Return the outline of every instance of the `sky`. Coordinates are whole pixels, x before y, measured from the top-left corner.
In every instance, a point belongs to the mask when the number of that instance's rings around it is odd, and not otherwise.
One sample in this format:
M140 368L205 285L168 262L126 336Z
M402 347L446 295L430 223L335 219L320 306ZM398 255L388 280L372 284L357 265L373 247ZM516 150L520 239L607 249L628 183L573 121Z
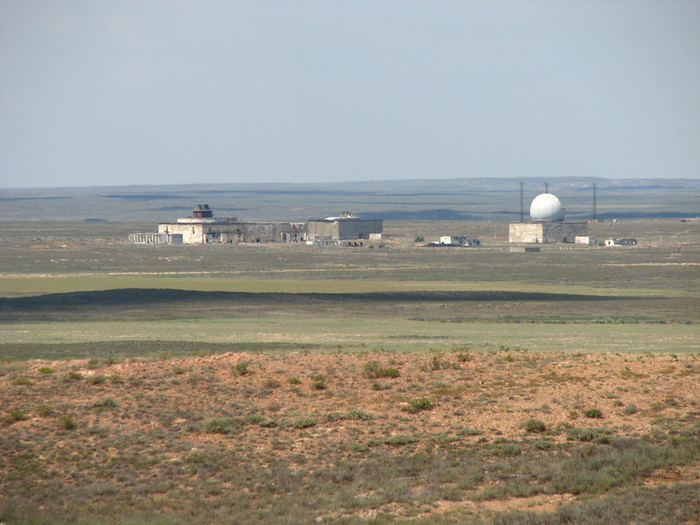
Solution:
M700 178L700 3L696 0L537 0L419 0L218 1L210 0L0 0L0 188L28 188L147 184L340 182L377 180L515 177Z

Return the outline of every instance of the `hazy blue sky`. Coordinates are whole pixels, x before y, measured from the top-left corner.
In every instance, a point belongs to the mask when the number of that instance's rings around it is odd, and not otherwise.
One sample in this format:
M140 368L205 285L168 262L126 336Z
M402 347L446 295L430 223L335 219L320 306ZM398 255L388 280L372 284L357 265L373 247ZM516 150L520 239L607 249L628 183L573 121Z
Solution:
M508 1L294 1L0 0L0 188L207 182L312 182L425 178L567 176L700 178L700 2L696 0Z

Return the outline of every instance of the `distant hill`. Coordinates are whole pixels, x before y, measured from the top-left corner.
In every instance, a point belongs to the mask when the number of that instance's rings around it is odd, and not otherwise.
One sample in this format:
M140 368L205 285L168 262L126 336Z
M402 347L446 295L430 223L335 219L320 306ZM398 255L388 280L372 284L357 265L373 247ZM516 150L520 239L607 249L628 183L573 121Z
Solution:
M558 196L567 211L567 219L590 219L593 214L593 183L597 185L597 217L602 219L660 217L700 217L700 179L618 179L560 177L556 178L473 178L430 180L373 181L318 184L265 183L261 184L211 184L31 189L0 189L0 221L73 221L100 220L116 222L166 221L189 215L196 204L207 203L214 209L215 217L235 216L243 220L302 220L336 215L341 211L350 211L363 217L390 220L516 220L520 218L520 182L524 183L524 217L529 217L529 204L536 195L545 191L546 182L550 192Z

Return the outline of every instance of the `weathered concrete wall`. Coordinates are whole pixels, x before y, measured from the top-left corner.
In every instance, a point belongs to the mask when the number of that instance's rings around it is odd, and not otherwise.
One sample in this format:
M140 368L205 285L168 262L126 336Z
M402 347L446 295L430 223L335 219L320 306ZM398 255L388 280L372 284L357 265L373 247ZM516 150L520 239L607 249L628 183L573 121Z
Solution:
M383 231L383 221L379 220L371 220L349 219L348 220L318 221L310 221L306 224L309 237L314 238L327 239L335 241L341 240L362 239L369 239L370 234L381 234Z
M179 244L183 243L183 237L179 234L155 233L135 233L129 234L128 241L134 244Z
M209 221L202 223L191 220L186 222L168 223L160 224L158 228L159 233L181 234L184 244L240 243L302 242L306 235L306 227L304 223L251 223L224 221L219 222Z
M183 243L186 244L205 244L204 228L204 224L188 223L166 223L158 225L158 233L178 234L182 235Z
M509 223L509 241L512 243L525 243L529 244L550 243L574 243L577 236L587 236L587 222L583 221L543 221L537 222Z

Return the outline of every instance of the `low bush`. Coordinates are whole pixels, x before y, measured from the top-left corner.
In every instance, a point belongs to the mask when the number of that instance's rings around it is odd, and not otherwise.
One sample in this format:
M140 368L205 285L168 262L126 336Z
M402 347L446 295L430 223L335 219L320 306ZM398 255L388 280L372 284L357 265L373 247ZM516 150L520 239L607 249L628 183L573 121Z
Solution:
M238 363L234 366L234 368L235 372L240 376L244 376L250 374L249 367L249 363L246 361L242 361Z
M21 410L13 410L9 412L8 416L8 420L11 422L15 422L29 419L29 417Z
M412 413L417 413L421 411L428 410L432 409L434 406L433 402L427 398L421 398L412 400L408 406L402 410Z
M65 414L60 417L58 421L59 427L63 429L68 430L75 428L76 423L72 415L68 414Z
M106 397L96 402L93 406L94 409L106 409L113 408L117 407L117 403L114 399L110 397Z
M543 421L534 418L530 418L524 423L524 427L527 432L534 433L543 433L547 431L547 426Z
M638 406L634 404L628 404L623 410L623 414L626 415L632 415L638 413L640 410Z
M592 408L585 411L585 417L590 418L601 418L604 416L603 415L602 411L596 408Z
M606 428L585 427L583 428L574 428L567 431L567 439L571 441L590 442L595 441L606 440L613 431Z
M293 427L302 429L303 428L307 428L312 427L316 425L316 420L311 417L306 416L302 416L294 420L292 424Z
M215 433L227 435L233 433L237 433L241 431L243 427L243 421L239 418L216 418L207 422L205 426L205 431L208 433Z
M41 416L48 416L52 414L53 412L53 408L51 405L45 404L41 404L36 408L36 412Z
M365 363L364 368L364 373L366 377L371 379L382 378L394 378L399 377L400 373L398 369L393 367L383 367L378 361L372 361Z
M317 390L324 390L328 387L326 386L324 376L319 374L320 375L315 375L313 378L314 382L313 384L313 388Z
M350 410L345 414L344 419L353 420L370 420L374 419L374 415L358 410Z

